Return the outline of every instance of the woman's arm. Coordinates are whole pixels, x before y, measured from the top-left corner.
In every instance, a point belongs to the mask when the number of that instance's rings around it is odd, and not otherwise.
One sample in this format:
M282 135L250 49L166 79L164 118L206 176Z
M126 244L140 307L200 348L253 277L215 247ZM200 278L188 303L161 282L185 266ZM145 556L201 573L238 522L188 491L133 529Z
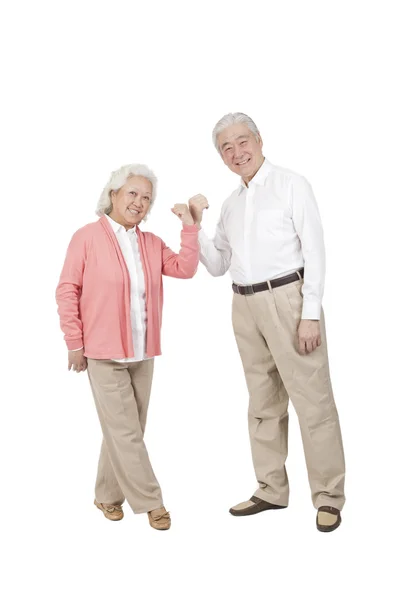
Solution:
M79 303L81 295L84 269L86 260L86 247L84 231L80 230L74 234L68 247L64 264L56 291L56 298L60 320L61 330L63 331L68 350L77 350L83 347L83 331L82 322L80 316Z
M162 274L168 276L185 279L192 278L196 273L199 261L198 225L187 225L183 224L181 235L181 247L178 254L175 253L162 242Z
M194 223L187 204L175 204L171 211L178 216L182 223L183 227L181 233L181 248L178 254L175 253L162 242L162 274L173 277L185 279L192 278L197 270L199 259L198 228Z

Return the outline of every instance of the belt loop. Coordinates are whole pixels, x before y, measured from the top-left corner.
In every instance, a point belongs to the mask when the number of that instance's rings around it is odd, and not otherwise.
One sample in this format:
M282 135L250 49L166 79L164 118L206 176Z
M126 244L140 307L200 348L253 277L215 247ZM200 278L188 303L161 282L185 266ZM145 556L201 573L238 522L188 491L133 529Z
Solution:
M296 273L298 276L299 280L303 279L302 278L301 273L300 275L299 271L296 271Z
M271 280L267 280L267 284L270 292L272 293L272 287L270 281Z

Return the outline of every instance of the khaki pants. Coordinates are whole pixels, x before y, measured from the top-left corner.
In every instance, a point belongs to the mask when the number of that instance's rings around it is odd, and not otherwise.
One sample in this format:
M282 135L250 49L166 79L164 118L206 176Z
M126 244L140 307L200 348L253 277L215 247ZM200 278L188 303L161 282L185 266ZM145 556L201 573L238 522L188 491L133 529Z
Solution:
M302 280L273 289L246 296L234 293L232 317L234 332L244 368L249 395L249 430L254 468L259 485L255 495L271 503L287 506L289 497L289 487L285 464L288 446L288 400L290 396L299 420L313 503L316 508L327 504L341 510L345 500L344 493L345 463L339 421L332 390L329 371L327 345L323 311L320 320L322 345L308 355L300 355L297 349L297 331L300 321L303 301L301 293Z
M122 504L125 498L135 513L144 513L163 506L161 491L152 469L143 439L151 388L154 364L154 359L131 363L119 363L109 360L100 360L88 359L88 374L103 434L103 440L99 462L95 493L96 500L101 503L112 504Z

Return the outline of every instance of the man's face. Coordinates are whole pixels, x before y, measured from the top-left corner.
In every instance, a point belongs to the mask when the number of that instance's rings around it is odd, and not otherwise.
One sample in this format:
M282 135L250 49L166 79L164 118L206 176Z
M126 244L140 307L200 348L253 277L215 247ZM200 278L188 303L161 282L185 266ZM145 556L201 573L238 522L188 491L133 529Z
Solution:
M253 177L260 167L263 162L264 158L262 154L262 142L261 138L254 135L245 124L237 124L229 126L218 135L217 140L218 146L223 160L230 170L239 175L247 182Z
M152 195L152 184L149 180L142 176L132 176L127 181L118 191L113 191L111 196L113 208L109 216L122 225L127 229L131 228L139 224L146 215L150 207Z

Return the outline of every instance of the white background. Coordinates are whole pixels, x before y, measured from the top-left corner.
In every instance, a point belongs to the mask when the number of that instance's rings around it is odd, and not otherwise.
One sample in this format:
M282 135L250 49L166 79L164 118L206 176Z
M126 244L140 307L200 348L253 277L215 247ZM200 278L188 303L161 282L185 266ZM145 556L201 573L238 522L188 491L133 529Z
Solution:
M2 94L1 353L1 531L4 599L96 599L121 598L160 599L313 598L396 597L395 544L398 540L398 465L399 215L398 24L395 2L260 1L168 2L37 2L14 2L1 10ZM93 491L101 434L86 375L68 374L66 353L53 296L69 239L74 231L93 219L97 199L111 171L128 162L146 162L159 176L159 197L146 226L178 251L180 224L169 207L201 192L210 200L204 229L212 235L222 203L238 182L221 161L211 142L211 130L216 121L229 110L249 113L261 129L267 159L307 176L317 197L324 225L328 261L324 306L326 314L332 379L342 426L348 469L346 505L341 528L329 536L317 533L296 416L291 412L288 468L291 486L290 509L241 519L230 517L228 507L250 497L256 488L247 436L247 391L231 327L230 276L214 280L202 266L193 281L165 280L163 356L157 359L146 441L173 523L170 532L152 531L145 516L134 516L127 506L124 521L109 523L93 505Z

